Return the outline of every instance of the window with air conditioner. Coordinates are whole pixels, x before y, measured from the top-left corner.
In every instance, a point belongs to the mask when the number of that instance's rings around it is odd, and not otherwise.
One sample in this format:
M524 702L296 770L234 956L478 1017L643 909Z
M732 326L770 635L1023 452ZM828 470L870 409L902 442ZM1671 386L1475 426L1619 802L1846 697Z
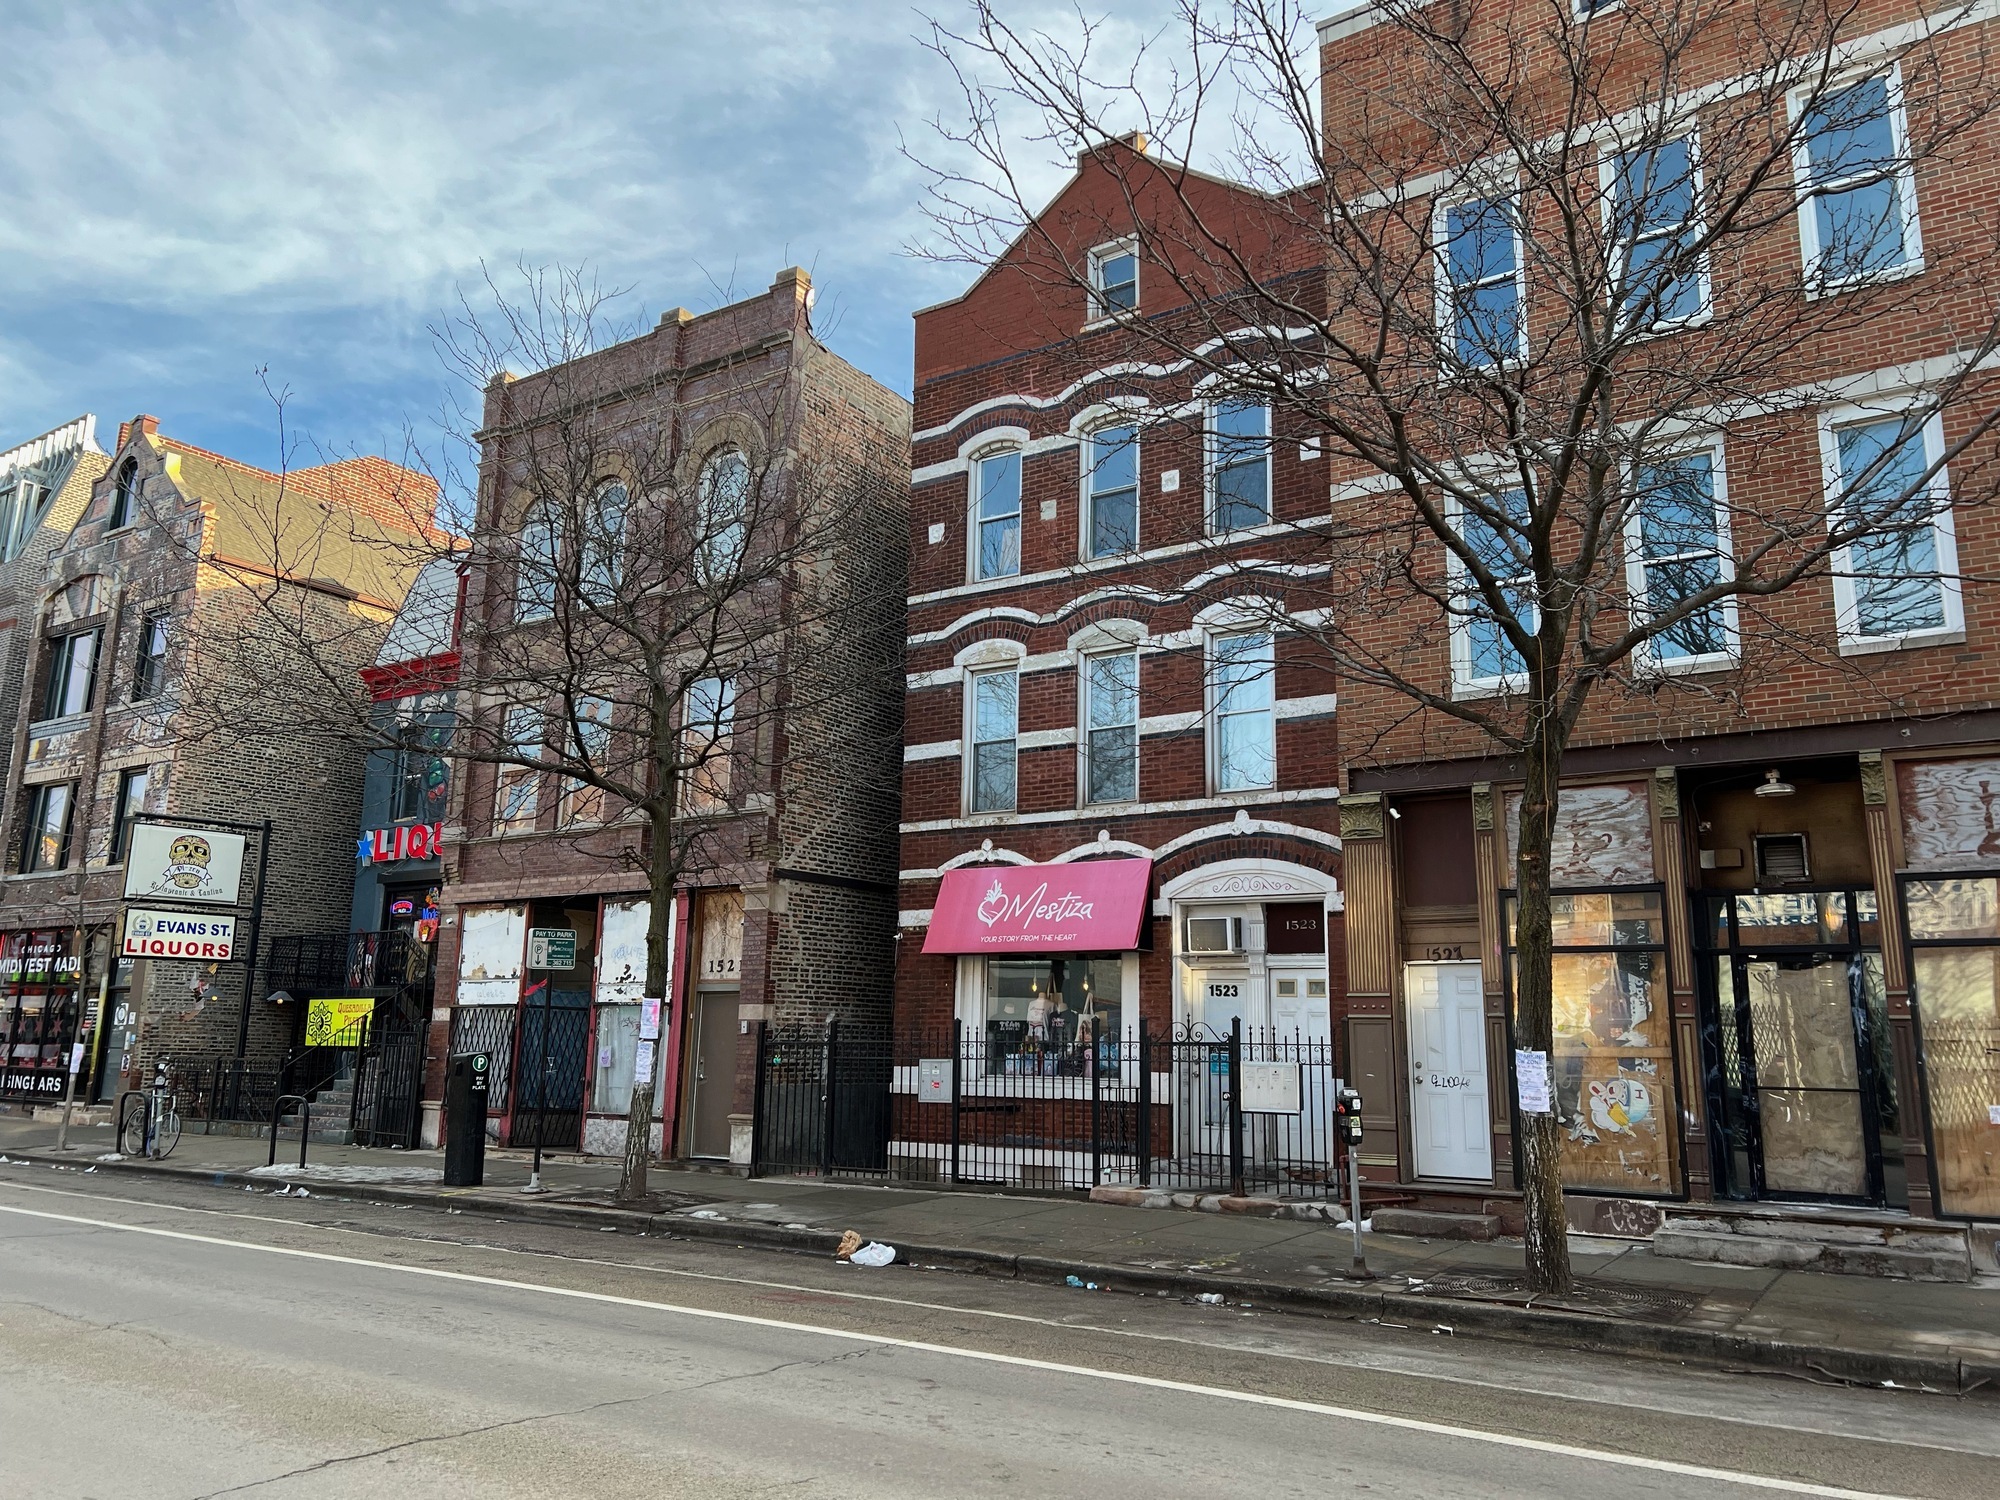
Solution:
M1190 916L1184 920L1184 951L1191 953L1240 953L1245 950L1243 917L1238 916Z

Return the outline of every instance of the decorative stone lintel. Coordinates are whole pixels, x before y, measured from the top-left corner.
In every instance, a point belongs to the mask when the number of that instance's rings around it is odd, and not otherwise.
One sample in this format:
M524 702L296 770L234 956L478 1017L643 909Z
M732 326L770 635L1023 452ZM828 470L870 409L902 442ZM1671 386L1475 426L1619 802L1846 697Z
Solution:
M1381 793L1350 793L1339 802L1342 841L1381 839L1385 836L1385 811Z

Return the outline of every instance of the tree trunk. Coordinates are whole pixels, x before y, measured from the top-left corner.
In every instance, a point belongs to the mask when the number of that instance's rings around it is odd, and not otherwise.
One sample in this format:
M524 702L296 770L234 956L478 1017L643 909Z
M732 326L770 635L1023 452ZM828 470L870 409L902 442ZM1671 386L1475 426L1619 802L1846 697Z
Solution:
M1545 714L1528 743L1519 819L1516 894L1515 1046L1552 1055L1553 1047L1550 863L1565 736L1554 713ZM1518 1114L1521 1137L1520 1165L1524 1195L1526 1266L1529 1283L1538 1292L1568 1292L1571 1283L1561 1159L1562 1129L1558 1113ZM1553 1058L1550 1073L1551 1105L1555 1105Z
M651 835L650 892L645 996L662 999L661 1035L655 1046L656 1054L665 1050L669 1031L667 1004L671 968L668 935L675 895L673 862L669 857L672 822L671 801L655 804L648 810ZM653 1077L662 1066L657 1055L653 1071L643 1078L634 1077L617 1198L619 1202L634 1203L645 1200L654 1106Z

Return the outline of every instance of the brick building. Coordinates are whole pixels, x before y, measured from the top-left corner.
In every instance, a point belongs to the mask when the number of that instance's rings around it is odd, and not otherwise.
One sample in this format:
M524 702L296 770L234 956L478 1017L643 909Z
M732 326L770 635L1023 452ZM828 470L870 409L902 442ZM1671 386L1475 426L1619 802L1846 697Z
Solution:
M239 1057L268 1070L295 1043L296 1014L266 1000L257 962L277 939L323 928L349 905L361 769L343 746L317 734L241 730L268 683L299 671L304 642L367 658L400 602L409 575L392 560L408 514L427 516L436 494L428 479L374 459L356 459L278 475L164 436L152 416L123 424L109 462L92 461L82 493L56 492L72 522L44 558L17 627L24 645L4 820L0 926L18 972L47 985L41 1063L46 1070L80 1034L88 1043L88 1095L107 1101L164 1056L188 1068ZM127 868L142 819L212 835L217 849L244 833L236 957L224 962L119 957ZM260 872L257 826L270 819L268 866ZM256 923L249 916L260 873L265 894ZM164 893L145 904L184 908L189 902Z
M1191 299L1202 235L1212 234L1273 287L1312 306L1318 273L1271 200L1235 184L1152 161L1140 136L1082 155L1074 175L1021 237L960 297L917 314L908 661L896 1029L901 1062L954 1055L966 1108L1007 1123L972 1166L946 1137L945 1109L914 1101L918 1069L901 1067L892 1162L898 1172L1049 1186L1092 1183L1090 1138L1063 1105L1109 1089L1128 1108L1168 1054L1136 1051L1136 1036L1226 1038L1233 1025L1326 1048L1341 986L1342 889L1332 679L1288 631L1284 564L1300 550L1299 526L1324 509L1325 464L1274 413L1257 380L1274 335ZM1215 1124L1200 1104L1155 1093L1156 1154L1195 1152ZM1026 1091L1049 1102L1034 1121L996 1097ZM1323 1179L1327 1141L1304 1144ZM1193 339L1204 346L1200 361L1169 355Z
M1993 408L1991 384L1958 386L1935 417L1905 421L1978 357L1993 283L1980 258L1992 201L1990 116L1936 157L1904 147L1971 82L1994 35L1988 11L1965 11L1912 51L1914 5L1869 5L1843 23L1844 69L1810 102L1789 101L1801 135L1775 212L1685 275L1685 318L1661 317L1647 357L1669 371L1729 358L1718 342L1785 335L1786 346L1731 404L1678 428L1676 493L1701 540L1668 559L1642 501L1622 542L1616 622L1693 577L1752 566L1787 515L1823 538L1874 471L1947 503L1903 534L1892 569L1861 538L1784 593L1715 609L1693 631L1657 638L1601 684L1569 744L1552 867L1556 911L1554 1095L1574 1225L1628 1232L1704 1207L1696 1238L1730 1233L1730 1203L1848 1211L1850 1227L1900 1222L1865 1210L1960 1218L2000 1217L2000 813L2000 606L1988 446L1957 448ZM1509 890L1523 767L1451 715L1359 678L1342 682L1342 720L1380 729L1345 741L1341 830L1349 888L1345 1056L1370 1106L1366 1169L1433 1206L1507 1217L1516 1211ZM1504 645L1472 606L1446 617L1452 565L1428 538L1412 567L1434 590L1380 611L1372 647L1446 699L1469 703L1520 690ZM1526 351L1560 314L1519 247L1537 231L1531 206L1502 250L1472 252L1474 193L1432 202L1414 169L1403 217L1440 226L1438 318L1470 320L1505 302ZM1356 161L1407 36L1365 4L1322 23L1321 74L1330 159ZM1667 78L1687 104L1652 159L1699 160L1692 140L1744 142L1742 51L1720 26L1676 58ZM1662 84L1649 43L1612 8L1592 26L1606 112ZM1510 8L1479 13L1494 59L1523 44L1522 78L1556 65L1546 43L1501 40ZM1698 181L1665 234L1686 233L1705 211ZM1357 468L1335 471L1335 510L1360 504ZM1609 195L1629 180L1624 159L1602 164ZM1844 240L1859 269L1837 277L1827 267ZM1842 150L1869 160L1843 176L1825 164ZM1710 189L1730 147L1709 150Z
M502 1141L619 1153L640 1057L655 1059L655 1151L672 1157L749 1162L757 1026L817 1027L830 1017L879 1032L887 1023L894 910L896 695L908 478L908 404L829 351L812 333L810 278L790 268L765 293L698 316L676 308L650 333L487 389L478 527L468 571L458 734L466 760L450 801L429 1098L440 1098L445 1052L489 1049L497 1058L489 1128ZM626 776L631 798L478 753L481 747L563 744ZM655 867L674 877L661 1036L642 1036ZM657 850L642 797L663 784L657 754L680 756L671 850ZM530 970L527 934L539 928L575 935L568 967ZM731 593L731 581L797 563L781 586ZM816 613L847 597L867 616ZM823 542L787 561L785 537Z

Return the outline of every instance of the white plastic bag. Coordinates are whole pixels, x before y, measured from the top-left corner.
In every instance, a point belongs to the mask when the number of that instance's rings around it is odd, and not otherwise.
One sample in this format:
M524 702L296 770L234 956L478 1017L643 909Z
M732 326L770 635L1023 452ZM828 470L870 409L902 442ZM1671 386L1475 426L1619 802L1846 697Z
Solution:
M853 1264L871 1267L886 1267L894 1262L896 1253L892 1247L878 1242L871 1241L853 1252L849 1258Z

